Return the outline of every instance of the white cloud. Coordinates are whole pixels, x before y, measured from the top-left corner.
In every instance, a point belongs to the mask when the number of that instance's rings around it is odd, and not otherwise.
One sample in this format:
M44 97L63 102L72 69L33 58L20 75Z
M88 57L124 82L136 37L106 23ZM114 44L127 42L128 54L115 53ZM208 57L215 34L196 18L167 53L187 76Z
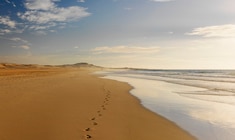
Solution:
M75 6L70 6L72 7L64 8L54 8L53 10L49 11L28 11L23 14L18 14L18 17L19 15L21 19L26 20L30 22L36 23L39 24L43 24L55 22L66 22L78 20L82 18L90 15L90 13L86 12L86 8Z
M11 20L9 16L0 16L0 25L3 25L3 27L0 31L0 35L3 35L13 33L23 33L25 30L36 31L31 33L35 34L39 34L44 35L52 31L56 28L60 29L65 28L67 23L80 20L82 18L89 16L90 14L91 13L87 12L87 8L82 7L78 6L62 7L60 7L55 3L61 1L59 0L25 0L24 3L26 10L25 12L19 12L18 11L17 16L24 21L21 23ZM15 7L16 7L15 3L12 2L8 0L4 0L8 3L11 4ZM18 27L23 27L20 31Z
M15 28L16 26L16 22L11 20L9 16L5 16L5 17L0 16L0 24L6 25L7 26L11 28Z
M48 30L52 33L56 32L56 30Z
M59 0L26 0L26 3L24 3L25 7L30 10L49 10L55 8L55 4L54 2Z
M85 0L77 0L77 2L85 2Z
M19 17L23 20L28 21L31 25L27 28L30 30L45 30L56 26L62 24L60 23L65 23L73 21L76 21L82 18L86 17L90 15L90 13L86 11L88 9L83 7L77 6L64 7L60 7L54 3L60 0L27 0L25 4L24 4L27 10L26 12L22 13L17 13L18 17Z
M20 46L18 47L26 50L29 50L30 48L30 47L26 45L21 45L23 46Z
M39 30L33 33L33 34L41 36L42 35L47 35L47 32L42 30Z
M0 29L0 35L4 35L8 33L11 33L11 30L7 29Z
M196 28L191 32L190 33L186 33L186 35L196 35L206 37L235 37L235 24L228 24L224 25L210 26L203 27L197 28Z
M158 2L166 2L175 1L173 0L151 0L149 1Z
M93 49L92 48L92 52L97 53L95 54L110 53L117 53L128 54L133 53L137 54L136 53L140 54L155 53L159 52L159 47L143 47L127 46L122 46L108 47L104 46L106 47L97 47Z

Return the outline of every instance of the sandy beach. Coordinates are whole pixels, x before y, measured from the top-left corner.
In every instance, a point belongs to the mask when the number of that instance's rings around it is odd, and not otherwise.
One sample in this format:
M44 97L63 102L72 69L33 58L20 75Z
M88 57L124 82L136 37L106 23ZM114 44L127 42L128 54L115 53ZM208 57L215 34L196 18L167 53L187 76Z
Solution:
M132 96L128 93L132 87L125 83L104 79L92 74L95 69L89 68L47 68L39 69L35 68L21 69L0 69L0 139L3 140L81 140L87 139L102 140L164 140L193 140L195 138L171 122L155 114L141 106L139 100Z

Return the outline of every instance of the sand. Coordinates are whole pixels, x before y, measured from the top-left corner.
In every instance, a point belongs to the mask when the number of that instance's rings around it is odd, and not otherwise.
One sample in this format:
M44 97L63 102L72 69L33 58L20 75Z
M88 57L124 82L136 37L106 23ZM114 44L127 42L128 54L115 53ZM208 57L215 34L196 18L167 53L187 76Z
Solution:
M195 138L193 137L173 123L149 111L141 106L139 100L132 96L128 93L131 88L128 84L100 78L92 73L93 69L87 68L74 68L70 69L66 68L51 68L38 69L0 69L0 140L81 140L85 139L104 140L181 140L191 140Z

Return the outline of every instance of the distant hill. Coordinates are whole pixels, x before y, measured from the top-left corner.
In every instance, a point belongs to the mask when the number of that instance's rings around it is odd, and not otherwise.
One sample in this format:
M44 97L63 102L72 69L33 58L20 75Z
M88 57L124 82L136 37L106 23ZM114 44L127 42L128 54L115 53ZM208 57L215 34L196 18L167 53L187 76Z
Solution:
M103 67L96 66L92 64L84 63L85 62L81 63L72 64L58 65L45 65L29 64L23 64L7 63L0 63L0 69L20 69L35 68L50 68L55 67L53 68L60 67L72 67L79 68L83 67L88 68L101 68Z
M19 69L34 68L40 68L45 66L34 64L22 64L8 63L0 63L0 69Z
M102 67L91 64L83 62L82 63L70 64L60 65L58 66L67 67L86 67L89 68L87 67L92 68L90 67L96 68L100 68Z

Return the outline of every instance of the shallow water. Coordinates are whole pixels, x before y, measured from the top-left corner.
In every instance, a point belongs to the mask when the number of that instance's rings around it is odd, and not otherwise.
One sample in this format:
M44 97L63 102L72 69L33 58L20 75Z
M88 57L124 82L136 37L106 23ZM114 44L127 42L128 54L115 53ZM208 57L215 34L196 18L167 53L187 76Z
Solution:
M155 70L123 70L125 71L106 72L102 74L108 75L104 78L127 82L135 88L130 92L132 94L141 100L141 104L152 111L157 113L174 122L179 126L189 132L200 140L234 140L235 134L235 78L234 71L192 71L181 71L177 70L173 71Z

